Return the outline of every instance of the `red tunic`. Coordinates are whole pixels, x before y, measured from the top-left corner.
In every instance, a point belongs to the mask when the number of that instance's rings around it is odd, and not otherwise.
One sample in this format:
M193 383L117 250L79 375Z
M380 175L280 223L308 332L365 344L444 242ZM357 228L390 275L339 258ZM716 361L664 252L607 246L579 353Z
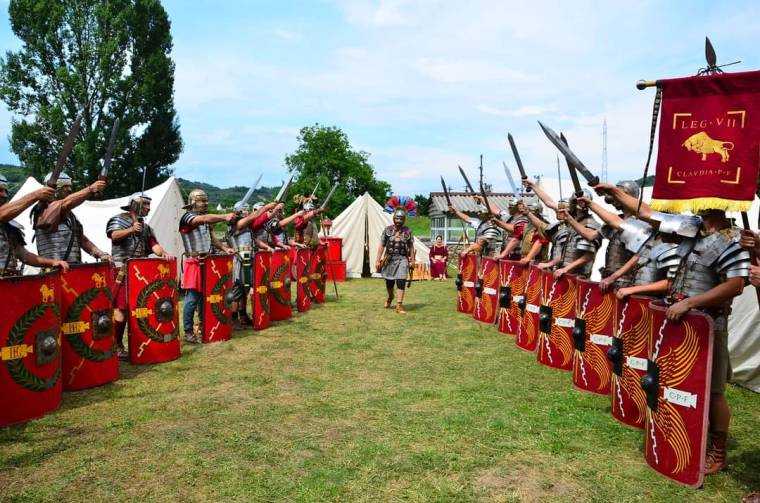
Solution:
M440 246L433 245L430 250L429 256L430 258L430 265L431 275L433 278L444 277L446 276L446 265L448 257L448 248L444 245Z

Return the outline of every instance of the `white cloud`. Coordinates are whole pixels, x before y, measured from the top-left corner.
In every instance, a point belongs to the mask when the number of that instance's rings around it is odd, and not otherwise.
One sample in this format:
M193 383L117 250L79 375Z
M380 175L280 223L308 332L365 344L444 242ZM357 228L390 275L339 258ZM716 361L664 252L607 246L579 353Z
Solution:
M552 106L532 105L524 105L512 110L507 110L483 104L476 105L477 110L486 114L501 117L528 117L544 115L545 114L556 111L556 108Z

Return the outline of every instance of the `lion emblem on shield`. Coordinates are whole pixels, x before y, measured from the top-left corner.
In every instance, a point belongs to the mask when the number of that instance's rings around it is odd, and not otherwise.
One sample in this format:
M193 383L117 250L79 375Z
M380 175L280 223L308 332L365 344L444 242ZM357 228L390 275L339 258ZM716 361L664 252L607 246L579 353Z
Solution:
M707 160L707 155L712 154L716 154L720 155L722 163L726 163L729 159L729 151L733 150L734 146L733 142L712 139L705 131L695 134L686 139L682 145L688 150L702 155L702 161Z

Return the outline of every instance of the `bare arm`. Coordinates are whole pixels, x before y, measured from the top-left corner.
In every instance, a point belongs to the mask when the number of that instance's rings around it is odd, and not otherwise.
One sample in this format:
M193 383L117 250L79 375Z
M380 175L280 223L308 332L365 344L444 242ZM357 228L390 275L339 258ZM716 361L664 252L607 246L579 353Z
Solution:
M597 203L584 198L578 198L581 200L585 200L589 206L591 210L595 213L606 223L615 229L620 230L623 220L620 216L609 211L604 208Z
M669 280L665 279L655 282L618 289L615 295L621 300L631 295L642 294L658 294L667 293L669 286Z
M519 244L520 240L514 237L509 239L503 251L500 253L498 258L508 258Z
M61 209L64 211L69 211L79 206L94 194L94 190L93 186L89 186L81 190L73 193L69 195L60 201ZM55 202L51 204L51 206L56 203Z
M81 246L83 250L89 254L97 259L100 259L107 255L106 253L102 251L83 234L82 233L81 240Z
M541 187L533 181L526 179L522 181L526 186L532 188L541 201L549 208L556 211L558 209L558 205L556 201Z
M560 276L564 274L571 273L578 268L592 261L594 257L590 252L586 252L580 257L564 267L560 269L555 272L555 276Z
M505 222L498 218L494 218L492 221L494 224L500 227L510 233L514 233L515 226L513 224Z
M277 203L271 202L266 204L257 210L242 218L238 220L235 226L236 230L240 231L250 226L253 221L264 213L272 209Z
M54 190L47 187L43 187L23 196L17 200L0 206L0 222L8 222L16 217L33 204L40 200L52 198L54 195Z
M235 251L226 244L221 241L217 238L215 236L213 232L211 232L211 242L213 247L226 253L232 253Z
M564 209L559 211L565 211L566 219L565 221L579 234L587 241L591 242L599 237L599 232L595 230L589 228L581 224L576 220L567 212Z
M527 264L535 257L539 254L543 246L540 241L535 241L532 245L530 250L525 256L520 259L519 263L523 264Z
M204 224L214 224L222 222L228 222L234 217L234 213L229 213L225 214L206 214L193 216L189 223L193 227L197 227Z
M21 245L17 245L14 251L17 257L24 263L35 267L48 268L61 267L64 271L68 271L69 266L65 261L48 259L49 258L44 258L30 252Z
M636 198L626 193L618 187L608 184L599 184L593 188L596 192L601 194L608 193L624 206L626 210L635 215L639 205L639 200ZM649 205L642 201L640 210L639 217L654 226L659 226L659 222L653 222L651 219L653 211Z
M272 247L267 243L260 239L256 239L255 242L258 249L265 251L272 251Z
M470 217L464 213L457 209L452 206L449 206L449 211L454 213L459 219L466 223L470 223Z
M299 211L279 221L279 226L280 228L284 228L288 225L298 217L302 215L303 215L303 211Z
M523 214L525 214L532 224L538 231L543 233L543 231L548 225L531 212L528 212Z

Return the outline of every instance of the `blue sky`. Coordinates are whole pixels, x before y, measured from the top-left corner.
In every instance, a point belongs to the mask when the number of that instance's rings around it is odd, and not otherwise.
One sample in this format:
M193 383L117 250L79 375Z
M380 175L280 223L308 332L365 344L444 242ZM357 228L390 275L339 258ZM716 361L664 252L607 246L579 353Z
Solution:
M719 63L742 59L732 70L760 69L760 2L518 2L482 0L467 2L380 0L289 2L164 0L173 25L176 84L175 96L186 149L175 167L177 175L223 186L248 183L264 172L264 184L275 185L284 177L283 158L295 149L298 129L316 122L342 127L355 147L369 152L379 177L390 182L397 193L420 193L438 189L440 173L457 186L456 166L475 167L480 153L485 155L486 176L498 189L507 187L500 161L515 165L506 146L506 131L514 134L527 169L533 174L555 175L555 151L537 127L536 119L566 133L571 144L588 166L598 168L601 162L601 124L607 118L610 180L639 176L646 157L653 91L636 91L635 80L690 75L703 65L703 39L708 34L716 47ZM4 109L0 113L0 162L17 162L7 145L10 116ZM5 15L0 22L0 42L5 50L18 46Z

